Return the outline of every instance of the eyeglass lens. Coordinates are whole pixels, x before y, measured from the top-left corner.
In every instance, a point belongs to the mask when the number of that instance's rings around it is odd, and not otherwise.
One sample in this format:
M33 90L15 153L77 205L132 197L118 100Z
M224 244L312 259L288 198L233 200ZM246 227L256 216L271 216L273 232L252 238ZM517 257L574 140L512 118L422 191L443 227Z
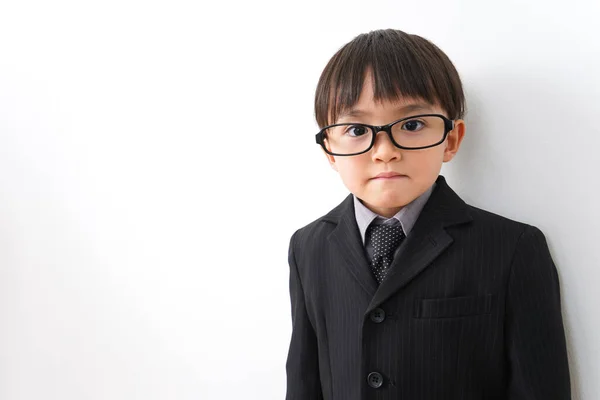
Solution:
M403 147L414 148L429 146L437 143L441 141L445 132L445 127L444 120L437 116L423 116L401 121L393 125L391 129L394 140ZM366 150L370 146L373 134L373 130L369 127L365 125L355 124L344 124L331 127L325 130L325 142L329 150L334 153L341 154L347 154L358 153Z

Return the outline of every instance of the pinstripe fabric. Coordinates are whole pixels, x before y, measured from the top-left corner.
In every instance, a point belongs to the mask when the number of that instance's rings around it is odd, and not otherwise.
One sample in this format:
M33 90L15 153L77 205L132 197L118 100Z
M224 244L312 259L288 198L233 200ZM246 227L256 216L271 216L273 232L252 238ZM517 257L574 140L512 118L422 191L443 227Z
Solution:
M392 264L388 278L378 287L371 273L362 245L351 194L329 213L294 232L290 240L289 252L291 313L293 326L286 366L287 378L287 400L438 399L570 399L569 371L561 312L558 275L543 234L538 228L465 204L440 175L435 188ZM384 385L375 389L368 384L367 377L370 372L381 373ZM374 311L385 313L383 320L373 319Z

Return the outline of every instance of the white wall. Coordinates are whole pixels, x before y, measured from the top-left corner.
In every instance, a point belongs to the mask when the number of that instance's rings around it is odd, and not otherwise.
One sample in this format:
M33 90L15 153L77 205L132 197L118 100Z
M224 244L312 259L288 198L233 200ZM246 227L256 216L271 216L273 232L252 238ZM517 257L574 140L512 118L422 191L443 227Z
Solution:
M442 170L452 187L471 204L538 226L545 232L560 273L575 399L595 399L600 390L599 254L600 211L595 198L600 194L596 169L600 144L600 97L599 2L590 0L563 2L536 0L525 2L437 1L403 2L321 1L295 3L271 1L202 4L194 1L147 2L128 0L92 2L60 1L3 1L0 5L0 394L2 400L160 399L282 399L286 387L284 366L291 327L289 310L287 248L292 231L326 213L349 193L314 142L313 97L319 74L332 53L356 35L376 28L397 28L429 38L447 52L463 77L468 99L467 135L458 157Z

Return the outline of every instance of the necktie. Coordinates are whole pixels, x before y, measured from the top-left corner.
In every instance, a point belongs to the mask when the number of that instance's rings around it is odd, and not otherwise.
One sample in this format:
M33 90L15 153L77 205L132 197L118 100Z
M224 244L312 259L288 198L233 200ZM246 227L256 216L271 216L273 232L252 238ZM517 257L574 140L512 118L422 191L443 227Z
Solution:
M373 255L371 261L371 268L377 282L381 283L384 279L387 273L395 251L401 242L405 237L400 223L390 225L388 224L371 224L366 231L370 238L373 249Z

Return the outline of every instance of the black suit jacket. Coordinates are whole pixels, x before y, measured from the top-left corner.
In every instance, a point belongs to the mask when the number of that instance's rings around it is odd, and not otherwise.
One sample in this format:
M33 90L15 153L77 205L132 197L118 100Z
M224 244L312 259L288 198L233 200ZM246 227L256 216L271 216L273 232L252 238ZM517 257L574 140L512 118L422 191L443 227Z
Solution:
M543 233L534 226L512 220L466 204L447 184L440 174L436 187L391 266L389 274L379 287L372 276L355 218L352 194L326 215L295 231L290 240L289 251L291 308L293 327L286 367L287 375L287 400L430 399L544 399L570 399L570 379L561 309L558 275Z

